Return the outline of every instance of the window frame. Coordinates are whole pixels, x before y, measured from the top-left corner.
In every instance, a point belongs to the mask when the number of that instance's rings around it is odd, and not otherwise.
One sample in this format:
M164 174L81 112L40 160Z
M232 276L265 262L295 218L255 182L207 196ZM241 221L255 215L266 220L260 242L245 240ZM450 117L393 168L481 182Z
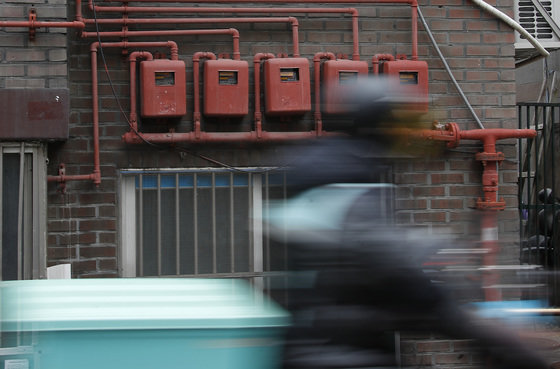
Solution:
M17 273L18 279L46 279L47 215L47 196L46 145L37 143L17 142L1 142L0 147L0 188L3 188L3 182L4 154L20 154L20 171L18 191L18 234L24 231L24 235L19 235L17 243L18 265L23 265L23 269L19 267ZM27 164L25 159L26 155L31 155L31 173L29 177L24 174ZM2 261L3 239L0 237L0 281L2 278ZM3 211L0 211L0 232L4 227ZM24 223L33 225L23 230L22 225ZM2 199L0 195L0 205L2 205Z
M228 173L232 176L236 171L232 169L211 167L212 168L135 169L124 169L119 172L119 219L120 225L119 244L119 276L127 278L140 277L137 263L138 239L137 221L136 217L128 214L136 214L139 205L136 199L136 177L143 174L154 175L165 175L187 173L194 173L206 175L214 173ZM266 231L263 224L263 214L267 205L263 198L269 198L267 175L275 168L251 167L241 169L242 173L248 174L248 186L251 194L249 201L250 236L249 243L249 272L211 273L177 274L176 277L232 277L251 278L257 283L260 278L266 270L265 261L266 244L263 235ZM282 185L284 198L286 195L286 184L285 177ZM175 275L160 275L164 277L172 277Z

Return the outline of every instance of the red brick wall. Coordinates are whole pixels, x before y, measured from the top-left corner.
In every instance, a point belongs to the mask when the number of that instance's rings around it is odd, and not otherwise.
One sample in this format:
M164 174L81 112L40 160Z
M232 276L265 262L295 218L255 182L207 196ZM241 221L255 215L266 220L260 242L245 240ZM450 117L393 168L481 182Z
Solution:
M89 181L70 181L63 195L54 183L49 186L48 205L48 265L71 262L74 277L118 277L118 170L124 168L184 167L206 167L212 164L198 158L142 146L124 145L120 136L128 130L99 59L101 185L97 188ZM59 163L65 163L67 174L89 174L93 170L92 111L89 45L96 40L79 38L74 30L56 29L39 29L35 41L29 41L27 29L19 28L0 29L0 88L69 87L71 94L70 138L67 142L49 144L49 175L56 175ZM468 0L420 0L421 9L456 78L486 128L516 128L513 32L508 26L480 10ZM402 223L426 225L435 232L476 238L478 211L473 209L476 199L481 196L481 167L473 155L482 148L478 142L463 142L458 148L451 150L433 150L425 158L395 161L395 182L402 185L398 192L398 220ZM400 5L357 5L360 17L360 59L369 61L376 53L407 54L410 58L411 46L410 7ZM428 62L430 70L430 116L426 121L458 122L462 130L478 128L452 84L419 21L419 58ZM311 60L315 52L324 51L351 55L351 24L349 15L298 15L301 55ZM434 341L432 337L417 338L404 336L402 349L403 365L467 366L476 364L476 360L464 346L465 342ZM500 172L500 194L507 201L507 209L500 213L499 233L504 247L504 260L515 260L518 225L516 205L517 177L515 141L508 141L497 147L507 155ZM292 53L291 34L288 25L270 24L239 25L233 24L218 28L234 27L240 30L241 56L249 62L252 77L252 57L256 52ZM5 1L0 8L0 20L26 20L28 8L35 6L39 20L73 20L74 2L52 0ZM192 112L192 56L194 52L231 53L231 36L159 37L158 40L174 39L179 45L180 58L187 62L188 111ZM196 148L199 152L234 166L274 165L274 149L250 146L223 145ZM128 113L128 65L120 49L105 49L105 55L115 90L124 109ZM311 129L312 113L290 124L275 118L265 119L265 129ZM226 129L243 131L252 128L252 98L249 116L241 121L225 123ZM487 2L513 16L513 0L496 0ZM179 132L193 129L190 112L176 127ZM224 123L207 118L204 122L207 130L224 130ZM176 29L201 28L205 26L175 26ZM84 16L91 18L91 13L84 10Z
M147 147L123 144L121 137L128 129L112 93L99 57L100 142L102 183L98 188L88 181L68 182L66 194L61 195L54 184L49 187L49 263L71 262L76 277L117 275L118 234L117 203L118 170L122 168L177 167L200 167L212 165L203 160ZM442 1L421 0L420 7L455 76L486 128L516 128L513 32L508 26L479 9L468 0ZM57 175L58 163L65 163L67 174L90 174L93 168L91 77L89 46L95 39L81 39L74 30L54 29L39 29L36 41L29 42L26 29L3 29L0 35L0 87L69 87L72 96L70 138L67 142L49 145L49 175ZM472 220L477 218L477 211L472 209L481 192L481 165L474 160L474 153L480 150L479 142L464 142L454 150L437 150L422 160L401 160L395 163L395 181L402 186L397 203L400 222L429 225L435 232L461 235L472 233ZM356 4L360 19L360 55L371 65L371 57L376 53L411 54L411 34L410 7L405 5ZM444 69L420 21L418 25L419 59L428 61L430 72L430 114L426 121L458 122L462 130L478 128ZM351 20L348 15L295 14L299 24L300 53L311 60L315 52L324 51L352 55ZM292 53L291 32L287 24L232 24L216 27L239 29L242 59L249 61L252 80L252 57L256 52ZM190 131L192 127L192 54L198 51L211 51L217 54L232 52L231 36L182 36L156 38L160 40L172 39L178 43L180 56L187 64L188 113L175 128L179 131ZM500 238L510 245L517 240L516 181L516 157L515 142L510 141L498 146L508 156L500 171L500 192L509 206L500 215ZM36 6L39 20L73 20L74 3L70 2L67 11L65 3L54 2L24 1L5 2L0 11L2 20L26 20L29 6ZM268 148L229 145L201 147L203 153L234 166L250 166L272 164ZM128 64L120 49L105 48L105 55L113 84L124 110L128 114ZM312 129L314 117L310 114L289 123L276 118L265 118L265 129ZM250 130L252 125L252 96L250 114L240 121L224 123L214 119L202 120L207 130ZM488 1L512 16L513 0ZM175 25L174 29L205 28L205 25ZM84 7L84 16L92 19L92 14ZM333 7L349 7L342 3Z
M34 40L30 40L26 28L4 28L0 33L0 88L62 88L68 85L67 52L67 30L63 28L40 29L36 31L37 36ZM35 9L40 20L67 21L67 6L66 1L52 0L37 0L11 1L2 1L0 8L0 20L5 21L28 21L28 12L31 7Z

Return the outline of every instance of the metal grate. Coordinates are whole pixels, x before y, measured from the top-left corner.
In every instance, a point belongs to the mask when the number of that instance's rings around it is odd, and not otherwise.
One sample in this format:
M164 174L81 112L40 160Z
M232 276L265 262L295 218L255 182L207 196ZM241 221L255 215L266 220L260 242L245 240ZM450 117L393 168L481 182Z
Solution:
M517 6L518 22L527 32L537 39L548 40L553 39L553 31L549 24L546 20L535 7L531 1L518 1ZM553 5L552 1L541 1L540 3L549 15L553 16ZM526 37L520 36L522 38Z
M547 272L557 272L560 268L560 176L555 171L560 158L557 148L559 147L560 109L560 104L540 103L518 103L519 128L531 128L537 130L537 136L533 139L524 139L520 141L519 148L520 165L519 170L519 201L521 248L520 259L523 264L533 265L546 272L533 274L539 276L537 282L547 286L546 294L554 305L558 305L560 301L559 291L560 281L556 274Z
M125 234L134 234L133 238L123 241L124 257L123 276L154 277L178 277L247 278L256 283L269 283L273 276L285 270L286 254L285 245L275 244L267 237L268 229L262 220L268 209L268 200L287 198L286 176L284 172L260 168L240 171L214 169L131 171L125 172L124 179L122 213Z

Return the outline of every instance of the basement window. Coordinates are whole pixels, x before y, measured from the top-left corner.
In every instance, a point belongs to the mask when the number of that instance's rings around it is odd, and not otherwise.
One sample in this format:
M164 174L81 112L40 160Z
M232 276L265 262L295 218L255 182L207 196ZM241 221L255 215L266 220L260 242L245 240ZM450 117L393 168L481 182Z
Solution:
M121 273L123 277L160 277L169 276L192 277L238 277L256 280L267 272L284 270L285 248L281 245L272 245L267 236L268 231L262 220L267 208L267 200L286 198L286 179L284 173L263 168L232 171L231 169L208 169L176 170L126 170L121 173L120 211L121 227Z

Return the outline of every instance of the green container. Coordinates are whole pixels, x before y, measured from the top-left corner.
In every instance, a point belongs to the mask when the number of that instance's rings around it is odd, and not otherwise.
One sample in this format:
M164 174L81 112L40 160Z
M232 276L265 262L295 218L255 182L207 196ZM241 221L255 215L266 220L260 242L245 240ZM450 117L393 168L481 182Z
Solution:
M282 334L289 321L287 313L243 281L226 279L94 279L11 281L0 283L0 312L3 335L32 335L33 354L28 368L53 369L161 369L187 368L200 369L273 369L279 366L282 347Z

